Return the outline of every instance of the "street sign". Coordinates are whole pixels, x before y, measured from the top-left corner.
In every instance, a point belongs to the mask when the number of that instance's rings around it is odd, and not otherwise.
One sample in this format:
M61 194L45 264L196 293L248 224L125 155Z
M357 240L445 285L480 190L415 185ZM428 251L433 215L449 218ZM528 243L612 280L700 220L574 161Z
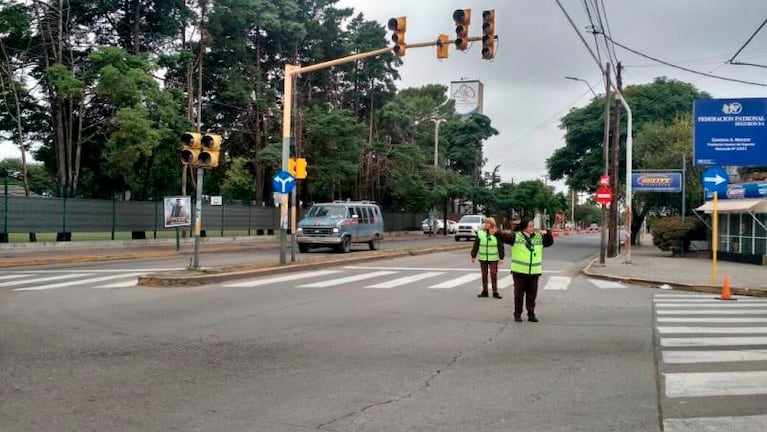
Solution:
M693 108L694 130L694 152L693 163L697 166L767 166L767 98L741 98L739 99L707 99L695 100Z
M609 187L610 183L610 179L609 176L605 175L601 176L600 177L599 182L599 186Z
M703 172L702 181L705 191L705 198L709 199L713 198L713 193L717 192L718 197L723 197L727 192L729 184L729 175L722 167L712 167Z
M632 189L636 192L680 192L682 189L682 174L671 172L647 172L643 173L632 173Z
M595 199L598 204L605 205L611 202L613 197L612 192L609 188L605 187L600 187L596 192Z
M274 191L280 193L290 193L296 185L296 180L289 172L285 171L280 171L273 177L272 182L272 186Z

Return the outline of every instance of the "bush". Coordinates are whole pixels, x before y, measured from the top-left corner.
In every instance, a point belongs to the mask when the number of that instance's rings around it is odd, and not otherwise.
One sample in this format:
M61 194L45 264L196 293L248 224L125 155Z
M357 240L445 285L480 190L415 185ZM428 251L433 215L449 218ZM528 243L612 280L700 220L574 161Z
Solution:
M686 219L684 225L682 224L681 217L667 217L658 219L652 224L651 231L653 238L653 244L663 251L670 251L675 255L679 255L683 246L685 251L689 251L690 241L697 240L705 240L707 236L706 226L700 220L691 218Z

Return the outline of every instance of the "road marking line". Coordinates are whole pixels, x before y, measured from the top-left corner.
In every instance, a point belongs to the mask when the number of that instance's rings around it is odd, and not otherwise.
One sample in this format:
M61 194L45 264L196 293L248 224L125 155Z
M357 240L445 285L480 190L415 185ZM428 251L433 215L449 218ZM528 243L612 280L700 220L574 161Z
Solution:
M225 287L253 287L288 281L298 280L339 273L339 270L322 270L318 271L311 271L295 273L291 274L272 277L264 279L252 279L241 282L231 283L222 285Z
M658 326L657 329L660 334L767 334L767 327L686 327L664 326Z
M373 288L386 289L408 284L436 276L444 274L446 272L427 272L413 275L399 278L377 284L364 287L366 288Z
M669 364L713 363L722 362L759 361L767 361L767 350L749 350L693 351L685 350L681 351L669 350L664 350L662 353L663 362Z
M546 290L567 290L569 285L571 281L570 277L551 276L548 280L543 289Z
M55 274L72 273L86 274L101 273L133 273L135 272L148 273L170 271L178 271L185 270L185 267L176 267L172 268L155 268L137 269L133 268L129 269L105 269L101 268L97 269L68 269L46 270L28 270L29 273L42 274L46 274L51 273Z
M740 318L726 317L657 317L657 323L767 323L767 318L751 317Z
M719 301L719 303L695 303L691 304L681 303L655 303L656 308L717 308L721 307L726 308L762 308L767 307L767 303L747 302L727 302Z
M767 415L756 415L754 416L714 417L698 418L680 418L664 419L664 432L717 432L724 431L755 432L761 432L767 430Z
M624 289L628 287L624 284L613 281L597 279L589 279L590 282L596 286L601 289Z
M53 289L86 284L94 282L100 282L119 278L136 277L143 273L133 273L131 274L126 274L112 275L90 278L74 280L75 281L64 282L39 286L26 288L17 288L12 291L33 291Z
M362 280L399 273L395 271L376 271L378 272L367 273L355 275L337 279L333 279L325 281L301 285L297 288L321 288L334 286Z
M716 298L712 297L713 298L699 298L681 299L667 298L661 299L655 298L653 300L655 304L665 303L672 304L699 303L722 303L722 301ZM739 302L756 303L767 303L767 300L751 298L737 297ZM731 297L736 298L735 295Z
M87 276L89 274L73 274L60 274L59 275L33 279L18 280L0 283L0 287L5 287L37 283L63 279L69 279L83 276Z
M716 372L694 373L681 373L665 374L665 382L666 396L670 398L683 397L733 396L742 395L756 395L767 394L767 371L752 371L748 372Z
M731 308L729 309L705 310L693 310L665 309L655 311L659 315L736 315L759 314L767 314L767 309L751 309L747 310Z
M664 347L685 347L728 346L744 346L767 345L767 337L763 336L756 337L748 336L742 337L696 337L674 338L660 338L660 345Z
M0 280L15 279L25 277L33 276L35 274L8 274L0 276Z
M452 271L471 272L479 270L479 266L463 268L459 267L445 268L417 267L395 267L373 266L344 266L345 269L362 270L385 270L408 271ZM551 274L563 273L563 271L550 271L546 270L542 273ZM504 271L509 271L507 266ZM499 265L499 273L502 271Z
M104 289L125 288L130 287L137 286L139 280L135 279L129 279L129 280L101 286L93 287L95 289Z
M654 294L655 299L656 298L703 298L708 295L711 295L709 294L681 294L661 293L658 293Z
M435 285L429 286L428 289L450 289L481 278L481 273L475 269L474 273L467 274L457 278Z
M498 279L498 290L503 289L514 286L513 285L513 275L508 275Z

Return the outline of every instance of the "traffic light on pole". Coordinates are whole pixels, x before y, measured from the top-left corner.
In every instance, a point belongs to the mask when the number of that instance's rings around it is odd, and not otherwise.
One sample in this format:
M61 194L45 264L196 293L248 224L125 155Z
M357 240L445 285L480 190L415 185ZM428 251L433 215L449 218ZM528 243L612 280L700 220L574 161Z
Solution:
M395 44L393 50L395 54L401 57L405 55L406 47L405 37L406 25L406 17L398 17L389 19L388 24L388 29L393 32L391 39Z
M199 155L199 163L202 168L213 168L218 166L219 160L219 154L221 146L222 138L219 134L205 134L201 140L202 150Z
M458 9L453 12L453 17L455 24L456 37L455 42L457 49L464 51L468 48L469 30L469 26L471 19L471 9Z
M307 176L307 162L305 158L297 158L295 161L295 175L294 175L296 179L305 179Z
M295 178L297 174L296 169L296 158L289 158L288 161L288 172Z
M199 162L199 156L201 149L201 144L202 136L200 133L192 132L181 134L181 143L184 145L180 155L182 164L186 164L192 166L197 166Z
M482 12L483 23L482 28L483 35L482 38L482 58L486 60L493 60L495 55L494 49L495 37L494 25L495 19L495 14L494 10L486 10Z
M437 59L444 59L448 58L449 52L449 36L445 34L439 34L437 41Z

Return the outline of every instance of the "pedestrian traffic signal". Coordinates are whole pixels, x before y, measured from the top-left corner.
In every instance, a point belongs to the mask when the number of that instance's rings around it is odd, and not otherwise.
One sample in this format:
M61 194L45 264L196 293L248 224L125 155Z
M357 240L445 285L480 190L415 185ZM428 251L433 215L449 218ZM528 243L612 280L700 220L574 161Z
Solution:
M457 49L464 51L468 49L469 35L469 26L471 19L471 9L458 9L453 12L453 17L455 24L456 37L455 42Z
M449 36L445 34L439 34L437 41L437 59L443 59L448 58L449 52Z
M495 56L494 45L496 36L494 26L495 18L495 14L494 10L485 10L482 14L483 23L482 28L483 35L482 38L482 58L486 60L492 60Z
M213 168L218 166L219 160L219 155L222 139L221 135L215 134L205 134L201 140L202 150L199 154L199 166L205 168Z
M199 156L201 149L202 134L194 132L189 132L181 135L181 143L184 145L180 155L182 164L185 164L193 166L197 166L199 162Z
M307 176L307 162L305 158L297 158L295 161L295 172L294 177L297 179L305 179Z
M289 158L288 160L288 164L287 171L295 178L297 174L296 173L296 158Z
M406 25L406 17L398 17L389 19L388 24L388 29L393 31L391 39L395 44L393 50L395 54L401 57L405 55L406 47L405 37Z

